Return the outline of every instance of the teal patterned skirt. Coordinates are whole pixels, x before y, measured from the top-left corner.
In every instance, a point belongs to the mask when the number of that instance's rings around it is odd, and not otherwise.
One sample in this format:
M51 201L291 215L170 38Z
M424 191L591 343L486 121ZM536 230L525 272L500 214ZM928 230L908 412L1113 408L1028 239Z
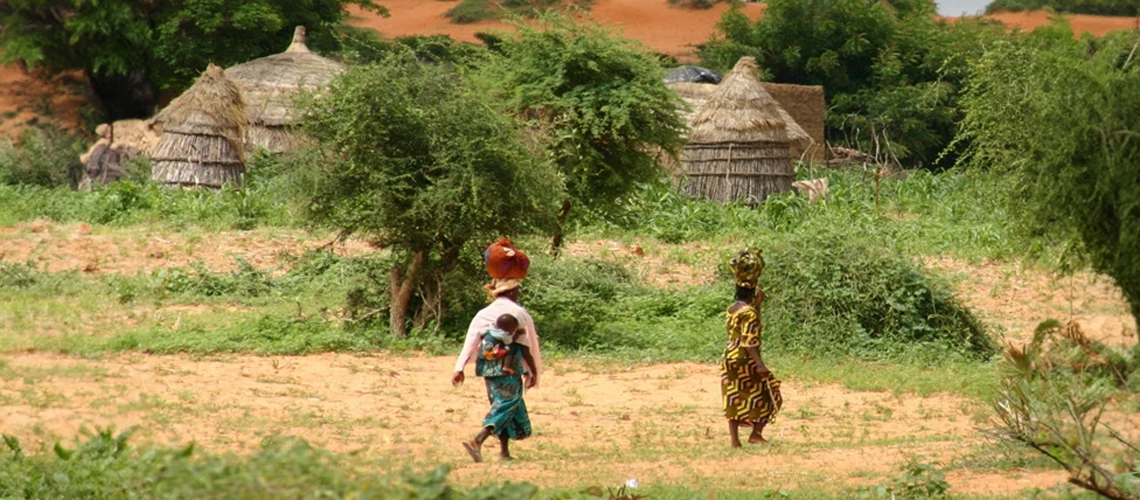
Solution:
M496 436L505 436L513 440L520 440L529 437L532 431L528 413L523 397L522 376L516 375L485 377L489 400L491 407L483 422L484 427L492 428L492 434Z

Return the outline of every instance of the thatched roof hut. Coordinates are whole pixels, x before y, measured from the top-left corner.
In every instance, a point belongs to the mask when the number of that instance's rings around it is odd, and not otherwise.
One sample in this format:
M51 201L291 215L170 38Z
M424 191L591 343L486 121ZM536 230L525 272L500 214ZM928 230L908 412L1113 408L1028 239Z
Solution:
M770 194L791 190L795 174L790 155L788 127L780 112L780 106L760 84L755 59L746 57L739 60L689 122L688 144L683 149L681 163L683 168L682 189L688 194L724 202L741 200L750 203L762 202Z
M690 106L690 110L682 112L686 122L690 122L704 103L716 89L717 85L702 83L681 82L666 85L675 92ZM814 144L814 140L787 111L777 99L777 106L780 117L786 124L789 141L793 149L792 154L794 158L798 158L802 153ZM768 86L761 82L761 87L767 92ZM771 92L767 93L771 96Z
M227 69L226 73L239 87L246 103L249 123L245 139L249 149L262 148L272 152L283 152L296 148L300 142L288 128L296 122L294 102L297 95L305 90L312 90L325 85L337 75L348 69L345 65L311 52L306 44L306 34L304 26L298 26L295 30L293 41L285 52L249 61Z
M246 111L238 88L225 74L220 67L211 64L186 92L172 102L153 119L162 131L159 142L151 156L152 180L171 185L220 187L227 182L240 183L244 172L244 157L242 151L242 139L246 125Z

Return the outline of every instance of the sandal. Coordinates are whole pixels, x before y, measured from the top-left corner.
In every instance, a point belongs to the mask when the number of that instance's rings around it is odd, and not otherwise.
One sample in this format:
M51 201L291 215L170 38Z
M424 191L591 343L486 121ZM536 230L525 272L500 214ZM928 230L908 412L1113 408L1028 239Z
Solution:
M482 459L481 452L479 448L476 444L471 441L463 441L462 444L474 461L476 463L481 463Z

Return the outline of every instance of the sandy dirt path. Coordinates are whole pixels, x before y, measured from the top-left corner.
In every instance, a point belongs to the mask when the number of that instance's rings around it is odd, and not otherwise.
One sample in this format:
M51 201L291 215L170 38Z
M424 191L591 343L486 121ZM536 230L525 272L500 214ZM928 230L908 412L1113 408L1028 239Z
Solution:
M19 437L29 449L76 437L80 428L140 426L138 441L178 445L194 440L205 450L246 452L270 435L298 435L337 452L357 451L395 464L456 464L455 477L462 483L478 483L489 478L532 481L547 487L571 487L586 484L617 485L632 477L647 485L661 482L741 488L790 488L828 484L838 487L876 484L891 476L912 455L946 464L971 458L986 443L975 430L979 402L946 395L919 396L843 390L839 386L786 382L784 411L768 433L774 444L731 451L719 410L719 372L713 364L680 363L638 367L601 367L553 359L543 384L526 396L537 435L514 446L518 461L503 464L489 447L487 464L473 464L458 443L475 432L488 405L481 379L473 378L457 389L448 384L453 357L328 355L274 358L239 356L210 359L129 354L94 360L39 354L0 354L0 418L5 432ZM961 469L947 475L957 493L1009 492L1063 483L1063 476L1052 471L975 472Z

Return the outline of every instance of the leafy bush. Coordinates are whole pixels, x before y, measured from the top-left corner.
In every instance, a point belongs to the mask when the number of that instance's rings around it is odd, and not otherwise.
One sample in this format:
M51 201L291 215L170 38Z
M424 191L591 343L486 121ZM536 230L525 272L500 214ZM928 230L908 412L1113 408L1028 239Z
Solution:
M771 0L762 18L754 22L736 7L725 13L717 27L718 33L699 48L703 64L715 69L730 69L741 56L754 56L773 82L825 86L829 106L826 122L831 143L845 142L863 151L882 151L883 161L896 159L911 164L950 166L956 155L941 156L954 137L960 115L957 99L971 59L976 59L992 41L1006 37L1005 28L995 21L963 20L952 23L935 19L934 2L927 0L907 0L888 3L857 0Z
M921 354L932 359L949 355L985 359L996 353L996 346L970 311L958 302L949 287L926 276L918 266L884 249L878 242L842 233L797 236L772 244L765 286L773 290L767 341L789 352L818 355L852 354L862 358L885 359Z
M1134 131L1140 129L1140 67L1135 59L1135 37L1131 34L1111 34L1103 39L1074 40L1068 27L1054 27L1023 40L997 44L974 66L965 102L966 114L961 139L971 143L969 162L976 169L994 171L1011 179L1006 205L1028 233L1069 244L1068 265L1090 264L1093 269L1112 277L1122 291L1134 317L1140 319L1140 254L1134 250L1140 247L1140 189L1140 144L1133 140Z
M994 342L987 336L978 320L952 296L949 287L925 275L919 267L881 248L876 242L833 233L789 238L767 243L764 247L769 266L761 280L770 295L763 308L765 351L811 356L893 360L986 359L996 353ZM723 347L723 316L732 298L732 285L726 270L716 283L679 290L652 289L640 284L629 272L614 264L597 261L549 261L539 257L527 281L523 301L541 326L543 342L559 348L592 352L617 352L653 360L714 359Z
M859 491L858 498L922 499L935 498L948 498L950 485L945 479L942 471L935 466L913 456L904 466L901 476L881 485Z
M17 264L0 261L0 289L21 289L29 287L36 283L39 277L39 273L32 263L21 264Z
M316 448L299 438L275 438L264 441L260 450L248 457L208 454L195 451L193 444L181 449L155 447L136 450L127 443L132 431L117 434L108 428L99 431L72 451L58 444L50 455L27 456L15 438L5 435L6 456L0 460L0 496L18 498L94 498L117 499L140 498L187 498L300 499L318 496L336 498L379 498L397 500L524 500L534 496L538 488L526 483L483 486L469 491L450 486L445 479L449 470L446 466L427 472L386 472L378 476L363 464L350 462L332 453Z
M52 187L59 186L73 186L77 184L82 171L78 158L86 149L83 141L56 127L26 128L15 143L9 140L0 141L0 184Z

